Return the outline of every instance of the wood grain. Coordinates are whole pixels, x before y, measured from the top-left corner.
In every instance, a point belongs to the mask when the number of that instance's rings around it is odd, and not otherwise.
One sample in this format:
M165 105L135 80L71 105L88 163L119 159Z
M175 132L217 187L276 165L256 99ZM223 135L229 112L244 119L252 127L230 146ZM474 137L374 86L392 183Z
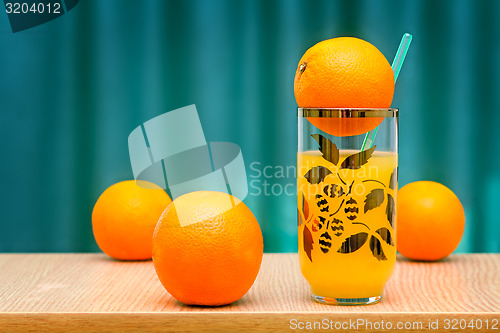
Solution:
M427 331L430 321L439 320L440 331L444 331L444 319L483 321L482 329L475 328L457 329L461 332L485 332L485 321L500 320L500 255L494 254L455 255L437 263L417 263L398 258L395 273L387 285L383 301L376 305L351 307L327 306L312 301L307 283L301 275L296 254L266 254L258 277L252 289L240 300L228 306L211 308L185 306L171 297L163 288L157 278L151 261L137 262L117 262L101 254L2 254L0 258L0 331L74 332L83 331L105 331L130 332L135 331L208 332L289 332L294 319L299 323L332 321L333 325L347 321L365 320L365 325L348 328L350 332L366 331L368 322L392 323L394 331L398 322L422 323L420 327L396 331Z

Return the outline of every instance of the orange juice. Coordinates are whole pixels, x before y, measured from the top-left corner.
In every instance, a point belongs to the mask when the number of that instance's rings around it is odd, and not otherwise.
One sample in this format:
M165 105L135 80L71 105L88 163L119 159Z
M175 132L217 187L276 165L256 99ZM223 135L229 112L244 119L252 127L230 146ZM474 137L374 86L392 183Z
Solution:
M371 150L361 152L353 150L339 150L335 158L324 159L321 151L307 151L298 153L298 245L301 270L311 287L314 297L322 302L335 304L340 303L368 303L360 299L371 299L377 301L382 295L384 286L391 275L396 261L395 230L395 215L397 184L397 153Z

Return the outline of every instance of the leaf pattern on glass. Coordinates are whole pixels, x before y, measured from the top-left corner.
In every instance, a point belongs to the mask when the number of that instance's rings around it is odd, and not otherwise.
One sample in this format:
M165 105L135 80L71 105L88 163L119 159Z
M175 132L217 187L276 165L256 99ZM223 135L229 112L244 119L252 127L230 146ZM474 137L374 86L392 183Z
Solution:
M320 134L312 134L311 136L316 140L319 145L319 148L323 155L323 158L332 163L336 165L338 163L340 156L339 150L338 150L337 146L333 143L327 138L326 138Z
M390 230L384 227L377 230L376 229L376 233L380 235L383 240L389 245L394 246L394 244L392 236Z
M340 247L337 252L340 253L352 253L356 251L363 246L366 242L368 235L367 233L362 232L352 235L345 240Z
M389 222L390 226L394 228L393 223L394 218L395 214L395 208L394 210L395 203L393 198L391 194L387 194L387 203L386 212L387 218Z
M300 227L302 224L302 215L299 209L297 209L298 213L298 226Z
M374 257L380 261L384 261L388 259L387 258L382 248L382 245L378 238L374 236L371 236L369 243L370 249Z
M305 198L304 194L302 194L302 203L304 218L307 221L309 217L309 205L306 199Z
M307 227L308 226L304 224L303 237L303 244L304 250L306 253L306 254L312 263L312 259L311 252L313 248L313 238L311 232Z
M373 153L375 151L376 145L371 148L368 149L349 156L345 158L340 167L342 169L358 169L365 164L366 164Z
M323 182L325 177L332 173L329 169L323 166L318 166L316 167L312 167L304 176L310 184L315 185L320 183Z
M398 176L398 168L394 168L393 172L392 172L390 177L389 188L392 188L390 189L395 190L397 186Z
M384 199L384 190L382 189L374 189L366 196L364 208L364 214L368 211L378 207L383 203Z

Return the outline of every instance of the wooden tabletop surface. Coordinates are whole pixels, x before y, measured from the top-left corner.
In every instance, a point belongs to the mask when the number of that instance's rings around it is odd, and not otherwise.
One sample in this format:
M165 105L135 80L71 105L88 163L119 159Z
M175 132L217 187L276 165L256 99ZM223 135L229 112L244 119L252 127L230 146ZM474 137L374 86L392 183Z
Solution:
M221 332L251 331L256 332L287 332L316 327L321 331L339 328L352 332L389 330L400 331L436 331L430 325L438 325L439 331L462 332L500 332L500 254L454 255L438 263L418 263L399 258L394 274L387 285L382 302L368 306L343 307L323 305L312 301L308 285L301 275L296 254L265 254L261 270L253 288L240 300L225 307L195 307L185 306L171 297L164 289L157 278L151 261L135 262L117 262L102 254L0 254L0 331L74 332L87 331L147 332L151 331L196 332L204 331Z

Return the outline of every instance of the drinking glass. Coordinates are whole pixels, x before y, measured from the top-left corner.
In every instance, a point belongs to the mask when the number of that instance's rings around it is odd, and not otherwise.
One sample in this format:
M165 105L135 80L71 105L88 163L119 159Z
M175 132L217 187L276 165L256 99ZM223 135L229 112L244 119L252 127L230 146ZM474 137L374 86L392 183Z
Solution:
M372 304L381 300L384 286L392 274L396 260L396 246L395 242L398 159L398 109L324 109L298 108L298 160L297 177L298 199L298 247L301 270L310 285L313 298L320 303L340 305L355 305Z

